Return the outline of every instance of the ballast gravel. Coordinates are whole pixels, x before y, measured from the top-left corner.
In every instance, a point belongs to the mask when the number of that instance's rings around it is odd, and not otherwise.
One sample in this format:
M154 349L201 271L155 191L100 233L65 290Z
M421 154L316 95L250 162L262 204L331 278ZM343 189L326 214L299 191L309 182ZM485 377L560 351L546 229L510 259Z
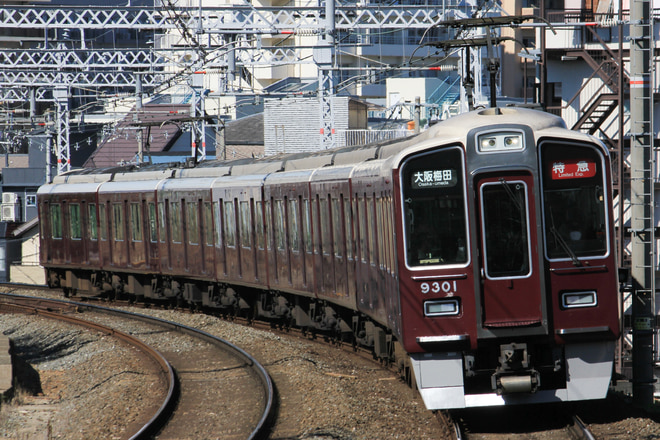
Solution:
M273 439L444 439L444 430L411 389L376 364L344 352L332 346L260 330L228 322L211 316L166 310L149 309L138 311L200 329L229 341L255 356L268 370L277 388L278 419L269 437ZM160 390L153 390L140 373L139 365L131 365L131 349L120 346L111 338L44 319L17 315L0 315L0 331L12 339L24 370L29 373L18 387L15 397L0 407L0 438L25 439L128 439L132 433L128 428L140 416L140 412ZM195 429L191 426L189 439L193 440Z
M278 418L269 438L281 440L349 440L394 439L400 440L451 439L451 435L424 406L418 395L390 373L377 365L331 346L240 325L211 316L155 308L137 311L200 329L229 341L255 356L268 369L277 389ZM136 353L108 337L39 318L16 315L0 315L0 331L15 342L22 369L22 378L12 399L2 403L0 410L0 437L20 440L83 439L124 439L131 435L142 410L162 391L143 377ZM655 415L635 410L618 399L609 399L595 404L583 404L579 407L587 410L585 421L599 439L660 439L660 426ZM190 440L196 440L194 427L190 427ZM34 296L47 296L41 291Z

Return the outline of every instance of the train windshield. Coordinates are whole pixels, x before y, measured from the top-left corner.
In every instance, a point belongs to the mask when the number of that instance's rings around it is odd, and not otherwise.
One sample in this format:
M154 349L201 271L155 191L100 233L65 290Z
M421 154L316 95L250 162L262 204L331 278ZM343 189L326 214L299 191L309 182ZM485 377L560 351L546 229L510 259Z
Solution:
M406 260L409 267L420 266L462 264L467 262L466 216L462 151L458 147L420 155L407 160L402 167L401 175L403 196Z
M501 178L500 181L484 184L481 189L484 241L486 260L486 273L490 278L505 277L521 277L529 275L531 269L530 260L528 219L527 190L524 181L507 181Z
M543 187L546 251L548 259L571 259L575 265L581 265L577 257L606 255L608 251L607 240L607 225L602 156L597 150L589 146L546 143L542 147Z

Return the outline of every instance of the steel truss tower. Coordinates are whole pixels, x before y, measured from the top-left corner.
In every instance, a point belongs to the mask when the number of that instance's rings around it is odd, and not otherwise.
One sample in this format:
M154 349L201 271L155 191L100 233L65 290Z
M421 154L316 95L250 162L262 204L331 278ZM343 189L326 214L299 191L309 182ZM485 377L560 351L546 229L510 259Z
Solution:
M437 7L362 5L335 6L330 0L325 7L288 7L272 8L247 5L189 8L178 8L167 5L157 8L135 7L72 7L4 6L0 12L0 25L7 33L29 31L41 40L38 48L0 48L0 100L7 102L28 101L31 92L36 101L53 103L57 111L56 131L57 135L58 174L71 166L68 139L69 101L63 92L80 88L95 93L102 98L118 92L130 95L138 86L138 75L145 93L155 93L176 84L192 84L194 99L191 108L193 122L192 153L198 157L205 158L204 121L204 98L207 93L195 78L195 73L210 69L222 71L229 77L228 58L243 67L311 63L302 52L313 48L319 71L319 83L321 148L333 146L333 128L331 98L334 92L334 37L336 32L361 32L383 29L428 29L446 20L443 10ZM178 36L179 41L166 47L100 48L89 45L85 37L99 30L126 30L132 32L149 32L156 36ZM260 45L260 37L289 34L319 35L316 47L268 47ZM76 30L81 36L78 40L57 38L69 30ZM172 60L193 59L190 63L177 63Z

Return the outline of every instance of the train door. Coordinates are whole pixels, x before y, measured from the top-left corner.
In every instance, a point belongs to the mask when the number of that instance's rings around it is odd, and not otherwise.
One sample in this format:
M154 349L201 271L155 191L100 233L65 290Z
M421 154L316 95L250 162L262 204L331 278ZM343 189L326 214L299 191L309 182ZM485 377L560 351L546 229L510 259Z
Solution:
M111 265L122 268L127 267L129 253L127 239L127 224L125 215L126 211L125 201L121 200L111 202L109 215L110 219L110 235L109 239L111 251Z
M541 325L543 320L543 302L540 284L540 272L537 242L537 225L540 220L536 218L534 194L534 182L531 174L491 176L477 181L478 209L480 215L482 299L482 312L483 326L490 329Z
M203 249L204 273L209 274L214 274L214 263L215 265L214 254L213 213L212 203L209 201L204 201L202 207L202 214L200 218L202 221L202 232L204 244Z
M255 246L255 270L257 277L261 284L267 284L268 282L267 272L268 264L268 255L266 242L267 238L266 232L267 230L267 221L265 215L263 196L263 192L257 196L262 200L255 200L254 207L255 231Z
M99 245L101 264L104 268L112 264L112 246L110 246L109 237L109 224L108 213L110 212L109 203L107 200L103 200L99 199L98 207L99 211Z
M169 199L157 201L158 227L160 264L161 270L166 271L170 271L172 267L171 262L171 252L169 236L169 224L168 220L169 210Z
M332 221L330 204L332 200L330 194L322 194L317 198L318 203L320 240L320 250L319 254L322 268L322 274L319 280L321 283L321 292L328 296L334 295L336 291L334 281L335 279L333 253L334 255L332 233Z
M128 205L128 210L127 214L128 218L130 235L128 237L129 257L128 266L135 268L144 269L146 250L144 236L144 226L143 221L144 217L143 212L143 201L137 200L131 200Z
M158 268L160 263L159 261L158 246L158 220L155 201L149 201L147 204L148 220L147 218L148 238L149 242L147 248L147 266L151 268Z

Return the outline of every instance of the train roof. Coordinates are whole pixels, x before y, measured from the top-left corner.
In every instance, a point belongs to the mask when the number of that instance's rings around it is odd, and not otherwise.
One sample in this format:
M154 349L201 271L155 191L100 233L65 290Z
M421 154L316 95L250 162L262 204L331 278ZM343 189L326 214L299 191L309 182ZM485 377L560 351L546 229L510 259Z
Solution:
M415 136L368 145L345 147L308 153L283 154L259 159L210 160L196 163L191 159L184 163L151 164L139 166L133 165L96 169L84 169L72 171L56 177L54 183L96 182L119 181L159 180L173 177L214 178L225 176L270 175L286 171L317 170L327 167L357 166L357 164L389 159L396 165L403 157L402 152L408 148L423 149L433 145L439 137L445 142L454 139L458 142L464 142L469 130L491 126L496 127L507 125L528 125L535 133L540 132L550 133L556 130L567 129L564 121L557 116L536 110L516 107L484 109L462 114L441 122Z

